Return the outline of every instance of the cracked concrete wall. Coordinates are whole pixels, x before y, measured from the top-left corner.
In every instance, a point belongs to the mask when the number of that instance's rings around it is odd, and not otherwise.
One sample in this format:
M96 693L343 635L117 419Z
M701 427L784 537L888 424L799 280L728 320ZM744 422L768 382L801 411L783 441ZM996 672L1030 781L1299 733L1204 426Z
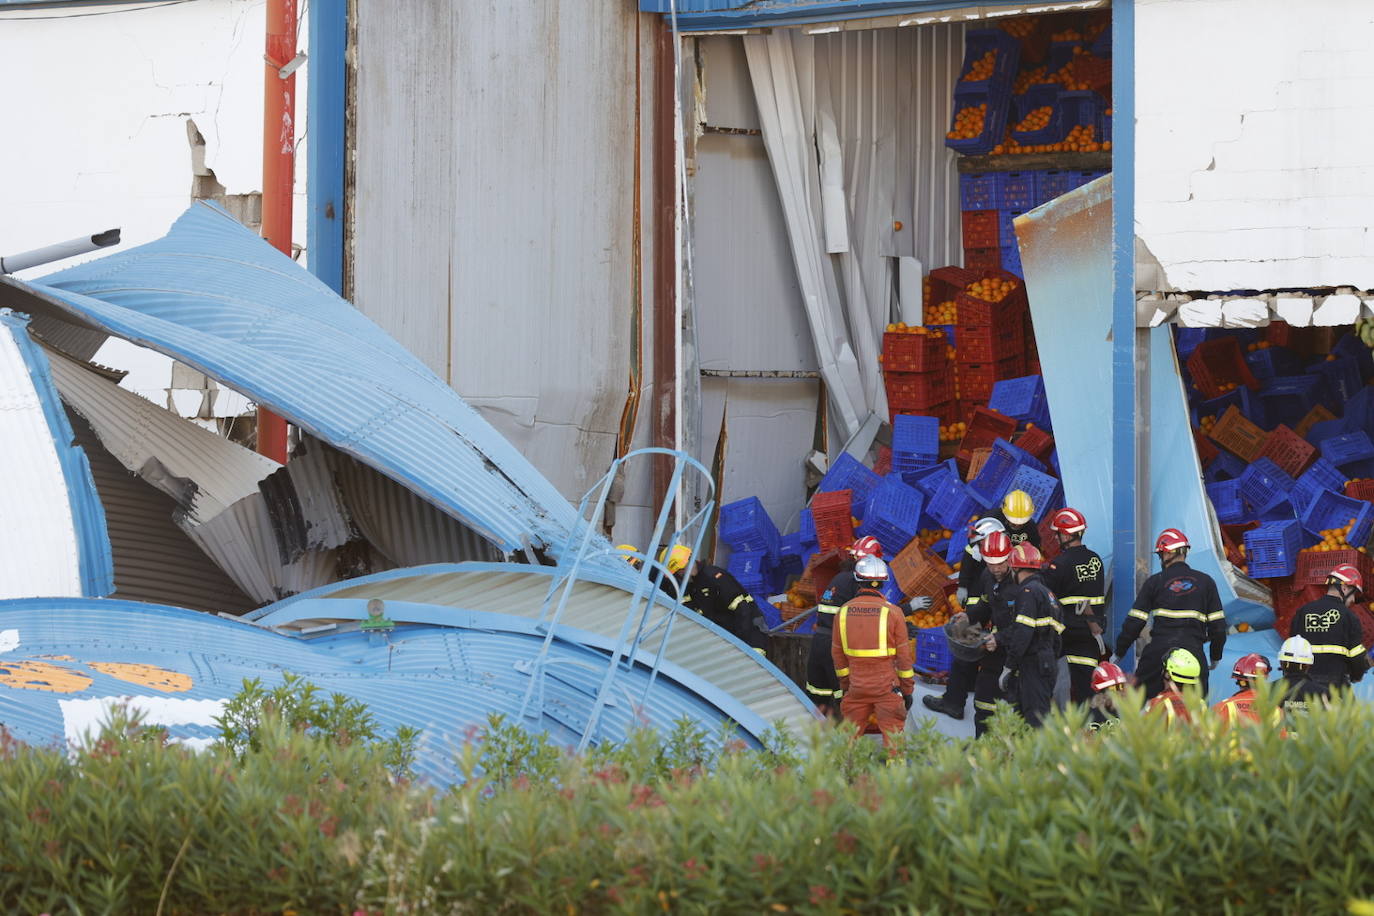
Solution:
M208 169L227 195L247 195L261 189L264 19L265 0L202 0L198 2L149 7L101 6L98 16L72 6L0 11L0 74L6 87L6 142L0 144L0 212L0 252L11 253L117 226L122 228L123 248L159 238L191 200L194 175ZM295 238L305 243L304 144L298 150ZM297 72L299 132L304 135L306 66ZM203 157L194 162L187 121L192 121L204 141ZM38 276L55 268L40 267L26 273Z
M1374 288L1374 244L1369 215L1374 209L1374 174L1368 149L1374 136L1374 55L1374 3L1355 0L1136 0L1137 189L1136 232L1160 263L1168 283L1179 289L1216 291L1347 285Z

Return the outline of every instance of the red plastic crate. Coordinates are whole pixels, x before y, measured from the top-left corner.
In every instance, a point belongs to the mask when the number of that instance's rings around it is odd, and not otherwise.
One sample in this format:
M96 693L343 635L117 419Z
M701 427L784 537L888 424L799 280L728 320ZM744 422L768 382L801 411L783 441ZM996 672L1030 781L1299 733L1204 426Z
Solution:
M962 242L965 249L997 248L999 244L999 212L995 210L962 210Z
M960 463L966 465L974 449L990 447L997 438L1009 439L1015 432L1018 421L989 408L980 406L974 409L967 420L968 427L959 445Z
M1294 584L1300 586L1323 586L1332 567L1342 564L1355 565L1367 582L1374 573L1374 567L1368 554L1351 548L1328 551L1303 550L1299 552L1297 565L1294 575Z
M1244 416L1235 405L1231 405L1222 415L1208 435L1214 441L1246 462L1250 462L1254 460L1263 444L1266 435L1264 431Z
M817 534L818 547L822 551L842 549L851 545L853 541L852 514L851 507L852 494L849 489L830 492L818 493L813 496L810 506Z
M1255 458L1268 458L1289 476L1296 478L1314 461L1318 450L1284 424L1279 424L1265 438Z
M1205 467L1213 461L1220 453L1216 445L1213 443L1196 428L1192 432L1200 460L1201 465Z
M993 327L997 325L1001 316L1013 312L1019 314L1028 310L1028 302L1023 282L1016 274L1000 269L981 270L969 285L978 280L998 279L1015 284L1014 288L1003 298L995 302L979 297L965 289L961 291L955 301L958 305L958 318L960 331L966 327Z
M1352 610L1361 623L1363 634L1362 643L1367 649L1374 644L1374 613L1371 613L1367 605L1355 605Z
M989 363L1014 357L1026 351L1022 319L1019 314L1007 314L996 327L961 328L958 333L958 346L957 351L959 359L967 363Z
M964 248L964 260L967 268L983 271L990 269L998 269L1001 265L1001 248L995 247L974 248L968 247Z
M1293 577L1285 577L1280 579L1269 580L1275 615L1275 630L1286 640L1291 634L1291 624L1296 611L1305 604L1320 597L1326 590L1320 586L1298 586L1293 581Z
M1241 549L1245 532L1258 528L1259 522L1252 521L1238 524L1224 524L1220 526L1227 559L1235 566L1242 566L1246 564L1246 559Z
M886 372L917 373L947 370L948 356L946 350L948 342L943 332L927 331L923 333L897 331L884 333L881 354L882 369Z
M958 402L952 400L920 408L897 408L889 404L889 426L893 425L896 416L903 415L930 416L936 417L941 425L946 426L958 422L961 418L958 408Z
M1358 478L1347 481L1344 488L1346 496L1352 498L1374 503L1374 479L1368 478Z
M925 301L932 304L955 300L960 293L971 283L979 278L979 271L955 266L947 266L932 270L926 279L929 285L929 295L925 297Z
M1312 407L1309 411L1294 429L1295 433L1299 436L1305 438L1312 427L1318 423L1335 419L1334 414L1324 406L1319 404Z
M951 374L946 371L934 372L912 373L884 372L889 407L898 409L921 409L953 400L954 384Z
M1274 319L1264 330L1265 341L1277 346L1290 347L1296 339L1295 328L1283 321Z
M1204 341L1197 346L1187 360L1187 366L1195 386L1207 399L1219 397L1236 386L1243 385L1253 390L1258 389L1259 385L1246 362L1238 341L1230 336Z
M1046 462L1054 448L1054 441L1052 436L1044 429L1029 424L1026 429L1015 439L1013 443L1042 462Z
M991 397L992 390L997 381L1025 376L1024 363L1020 356L1010 358L992 363L961 363L959 370L959 390L961 398L966 398L985 401Z
M1041 546L1040 548L1042 556L1046 562L1052 561L1060 552L1057 535L1049 527L1055 513L1047 511L1038 525Z

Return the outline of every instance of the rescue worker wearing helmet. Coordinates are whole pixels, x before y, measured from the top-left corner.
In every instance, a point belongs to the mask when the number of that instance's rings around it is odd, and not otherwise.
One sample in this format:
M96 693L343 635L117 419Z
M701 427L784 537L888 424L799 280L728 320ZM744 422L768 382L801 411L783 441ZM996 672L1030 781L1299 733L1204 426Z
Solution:
M968 601L977 600L979 584L983 563L976 545L993 530L1005 531L1013 547L1026 541L1039 548L1040 544L1039 531L1032 520L1035 512L1033 500L1022 490L1012 490L1006 494L999 508L985 514L975 521L970 529L968 545L960 561L958 601L962 605L967 606Z
M1209 666L1204 662L1203 645L1210 643L1211 668L1222 658L1227 632L1226 618L1214 580L1205 573L1191 568L1186 561L1190 544L1181 531L1169 527L1160 534L1154 547L1163 568L1145 581L1122 627L1115 646L1115 655L1122 658L1139 637L1146 623L1153 619L1149 644L1141 654L1136 666L1136 678L1145 688L1147 698L1154 698L1163 688L1165 660L1175 648L1184 648L1195 655L1201 669L1200 691L1206 697Z
M891 748L890 735L903 730L907 712L911 706L914 681L913 657L902 611L883 597L880 590L889 577L887 565L878 557L867 556L856 561L853 575L859 587L856 595L839 608L833 627L831 649L833 665L842 690L841 711L845 719L864 729L871 715L876 719L885 747Z
M1076 703L1087 703L1094 695L1091 684L1092 675L1100 660L1108 655L1102 636L1104 630L1105 572L1101 557L1082 543L1087 524L1086 518L1076 509L1062 508L1051 517L1050 526L1060 548L1059 554L1047 565L1043 574L1045 583L1058 600L1064 611L1063 649L1070 676L1070 699Z
M704 616L713 623L732 634L760 654L765 654L767 643L766 624L754 598L728 570L698 561L692 563L692 550L682 545L676 545L670 550L661 551L659 559L665 564L672 575L680 580L686 577L682 605ZM687 576L689 565L692 573Z
M997 643L1006 647L1005 667L1001 685L1028 724L1039 728L1051 708L1061 649L1061 637L1064 629L1062 608L1046 585L1041 574L1042 558L1037 547L1024 541L1013 549L1010 564L1018 585L1014 592L1011 623L1005 631L999 631Z
M959 585L956 597L961 607L971 612L991 590L983 578L986 567L982 551L986 539L993 533L1005 534L1005 522L994 516L986 516L975 521L970 527L967 545L959 568ZM923 695L922 702L929 709L949 715L962 721L969 692L973 688L978 672L979 664L952 657L945 693L940 699Z
M1120 721L1120 701L1127 684L1127 675L1121 667L1111 662L1103 662L1094 668L1091 678L1091 687L1093 695L1089 702L1089 727L1094 730L1113 727Z
M1315 706L1324 702L1326 697L1326 690L1311 678L1310 674L1315 658L1311 644L1303 636L1291 636L1281 645L1279 659L1282 678L1279 683L1282 693L1280 708L1285 719L1304 714Z
M1305 638L1309 642L1314 659L1310 674L1313 681L1327 693L1348 688L1363 678L1368 664L1361 623L1350 608L1360 599L1364 583L1360 571L1351 564L1339 564L1331 570L1326 580L1327 594L1302 606L1294 613L1291 634Z
M1267 658L1261 654L1252 652L1241 657L1234 664L1231 675L1239 688L1236 693L1214 705L1213 711L1219 715L1224 723L1228 725L1244 720L1260 723L1261 719L1254 709L1256 683L1267 681L1271 666Z
M882 559L882 545L872 535L857 539L845 552L846 556L818 600L815 626L809 649L805 690L821 711L838 717L841 694L831 657L831 646L834 621L840 608L858 594L859 584L853 575L856 562L867 555Z
M1000 676L1006 665L1007 650L997 638L1009 630L1014 618L1013 607L1019 588L1011 567L1013 549L1009 539L1004 532L995 532L987 537L982 548L985 567L981 584L983 599L966 613L970 621L987 629L990 634L985 644L987 652L979 661L974 682L975 734L979 738L986 733L988 721L995 711L996 700L1003 697L999 685Z
M1191 722L1191 716L1184 695L1185 690L1195 691L1199 689L1204 667L1195 654L1187 648L1177 647L1172 649L1164 660L1162 682L1162 691L1150 699L1145 708L1147 714L1161 710L1171 725L1176 721Z

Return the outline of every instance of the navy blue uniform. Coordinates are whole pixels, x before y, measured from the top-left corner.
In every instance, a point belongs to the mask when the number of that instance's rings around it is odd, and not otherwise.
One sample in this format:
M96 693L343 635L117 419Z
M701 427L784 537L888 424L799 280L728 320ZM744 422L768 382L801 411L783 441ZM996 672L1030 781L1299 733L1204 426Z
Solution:
M1051 708L1061 649L1061 635L1064 629L1062 610L1039 572L1035 572L1020 583L1014 594L1013 619L1005 633L1006 665L1013 675L1010 689L1017 707L1024 719L1034 727L1039 727Z
M841 696L839 682L835 675L831 654L831 645L835 618L840 608L858 595L859 584L853 577L854 560L850 559L844 562L818 599L815 627L809 649L807 671L806 691L816 704L836 704Z
M711 565L703 565L688 581L683 605L703 615L713 623L732 634L761 653L767 646L767 636L762 625L762 615L754 599L727 570Z
M1098 640L1093 634L1090 623L1095 623L1105 632L1106 622L1102 615L1105 603L1105 586L1104 567L1099 554L1080 544L1065 550L1049 563L1043 574L1046 585L1059 601L1064 613L1063 651L1068 664L1071 700L1076 703L1087 703L1092 697L1091 681L1092 673L1100 660L1101 652Z
M1145 687L1147 699L1155 696L1163 690L1164 659L1174 648L1185 648L1196 656L1201 668L1201 689L1203 697L1207 695L1209 665L1203 653L1204 643L1210 643L1211 663L1219 662L1223 653L1227 632L1226 619L1215 583L1208 574L1192 569L1185 561L1178 561L1149 577L1143 585L1121 630L1115 648L1117 657L1124 656L1149 620L1153 618L1151 639L1136 665L1136 676Z
M988 720L995 711L996 700L1004 698L998 685L1001 672L1006 666L1006 648L1004 642L1014 618L1014 604L1019 588L1012 573L1008 573L1000 582L985 568L980 584L980 602L970 608L968 614L970 621L990 629L997 638L998 644L995 650L985 655L978 663L974 682L975 734L980 737L986 732Z
M1294 614L1291 635L1304 637L1312 646L1314 662L1309 673L1312 680L1324 689L1343 688L1362 679L1368 666L1367 650L1363 643L1363 629L1359 620L1340 598L1326 595L1304 605Z

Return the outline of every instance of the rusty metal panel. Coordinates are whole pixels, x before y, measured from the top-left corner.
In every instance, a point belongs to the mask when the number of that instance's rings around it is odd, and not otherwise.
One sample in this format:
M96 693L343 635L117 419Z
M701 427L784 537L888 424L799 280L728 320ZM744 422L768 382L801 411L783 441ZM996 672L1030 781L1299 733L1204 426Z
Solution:
M445 379L570 498L580 498L612 459L629 378L631 305L635 290L633 189L637 42L651 38L656 17L640 17L631 4L482 4L419 0L401 5L357 4L358 64L353 288L356 304Z

